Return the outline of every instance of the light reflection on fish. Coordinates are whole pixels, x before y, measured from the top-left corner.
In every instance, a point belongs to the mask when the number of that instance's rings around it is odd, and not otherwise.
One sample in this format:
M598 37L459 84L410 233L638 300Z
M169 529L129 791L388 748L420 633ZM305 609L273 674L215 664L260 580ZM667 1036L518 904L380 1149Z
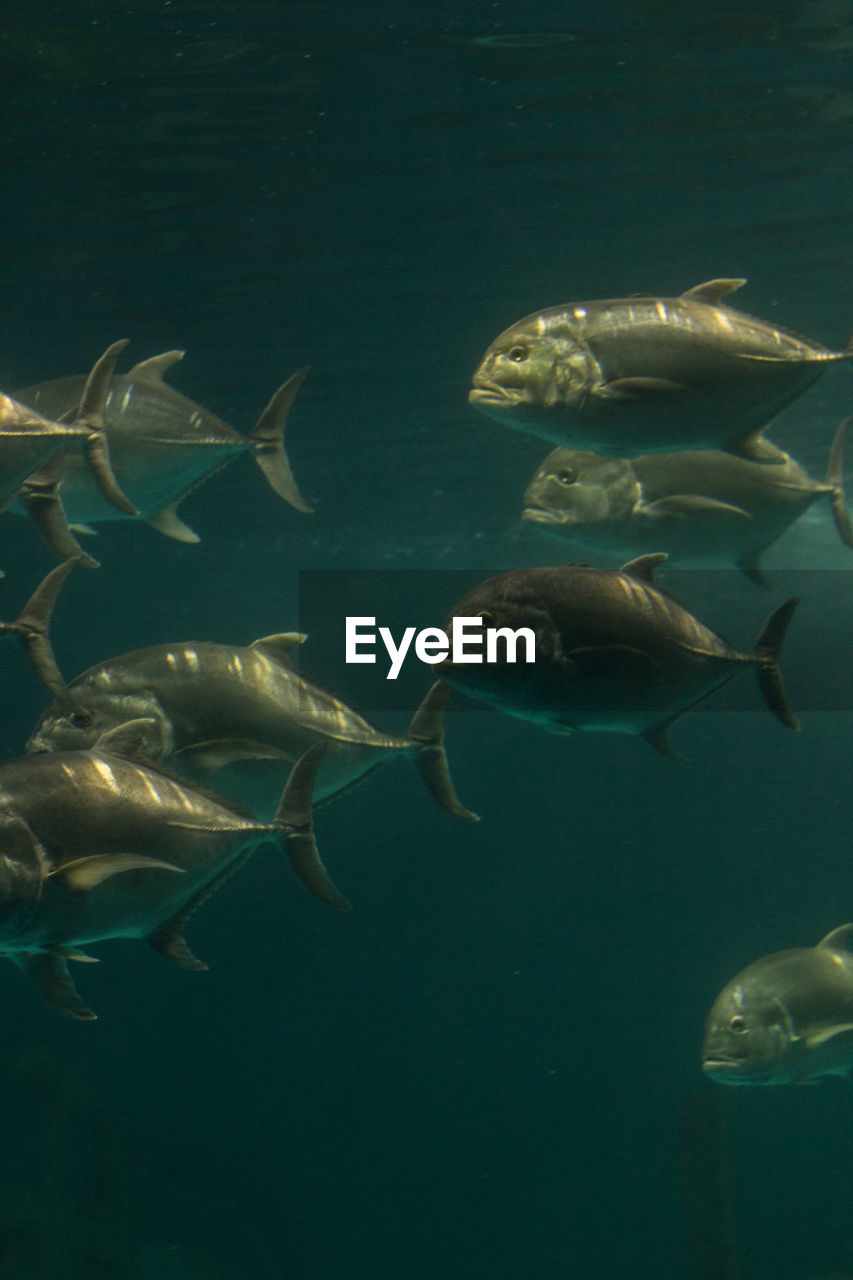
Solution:
M328 879L316 850L311 825L311 790L318 752L311 753L294 768L274 820L264 823L227 800L196 788L139 759L140 732L147 726L133 721L103 736L91 750L32 755L0 764L0 954L12 960L30 977L48 1002L74 1018L90 1019L96 1016L80 997L68 972L68 962L94 959L79 949L92 943L117 937L142 938L176 965L194 970L207 968L189 950L181 933L190 915L259 844L271 840L281 845L307 889L336 906L349 905Z
M727 307L722 300L745 283L743 279L713 279L676 297L634 296L569 304L530 315L510 326L491 343L474 375L469 402L490 418L558 444L621 457L679 449L724 450L770 464L777 459L760 434L764 426L812 384L830 364L851 358L852 350L835 351Z

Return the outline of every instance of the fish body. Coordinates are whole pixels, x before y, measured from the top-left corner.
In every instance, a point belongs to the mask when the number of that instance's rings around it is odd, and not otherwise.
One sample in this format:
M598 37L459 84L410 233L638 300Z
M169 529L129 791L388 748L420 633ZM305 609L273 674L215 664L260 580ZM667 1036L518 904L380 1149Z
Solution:
M384 734L339 699L301 676L293 667L290 653L305 637L288 633L266 637L244 647L205 642L154 646L120 655L85 672L69 684L66 694L43 714L26 745L29 752L87 748L103 733L129 720L144 718L149 726L141 747L148 759L164 762L183 776L203 782L215 771L231 768L227 783L219 786L261 814L274 811L283 769L296 762L310 747L325 747L314 791L317 803L346 788L383 763L400 754L413 756L437 802L460 816L471 817L454 799L442 743L445 694L440 685L425 701L404 738Z
M776 659L796 601L788 601L771 615L752 653L739 652L682 606L653 580L653 570L667 556L656 554L638 558L615 571L576 566L510 571L482 583L454 607L446 629L455 617L482 617L487 628L528 628L535 634L535 662L506 662L499 648L497 662L459 664L450 659L438 666L438 674L453 685L511 715L526 719L554 732L603 731L639 735L664 755L676 756L666 737L667 728L680 714L732 678L745 664L755 668L764 698L773 714L792 729L798 727L785 699Z
M307 370L300 371L279 388L250 436L244 437L219 418L168 385L162 375L183 356L179 351L167 352L137 364L127 374L113 376L104 406L103 415L114 472L141 516L161 532L182 541L200 540L176 513L182 499L212 473L237 456L249 451L255 458L273 489L294 507L305 512L312 510L298 492L282 442L287 413ZM120 518L122 514L104 500L78 458L68 451L54 457L36 478L37 484L54 486L69 524L83 526ZM73 412L81 394L83 378L65 377L26 387L17 393L22 402L43 413L58 416Z
M67 959L88 959L76 949L109 938L144 938L169 959L183 967L204 968L188 951L181 935L182 925L198 904L262 841L281 838L286 826L283 817L267 823L138 759L134 724L104 736L93 749L34 755L0 764L0 953L12 959L32 977L48 1001L72 1017L94 1017L80 999L68 974Z
M721 1083L743 1085L803 1083L833 1075L853 1078L853 953L848 949L853 925L848 924L832 931L816 947L785 950L762 958L745 967L721 992L708 1015L702 1055L702 1067L707 1076Z
M629 556L651 543L675 559L700 559L717 563L733 561L753 579L761 580L760 557L765 550L819 500L830 500L840 537L850 546L853 536L842 485L842 452L850 421L846 418L837 431L825 482L814 481L791 456L777 449L777 461L770 466L720 451L684 451L643 455L630 459L617 459L579 450L555 449L544 461L525 491L523 519L576 545Z
M554 443L611 455L626 456L681 449L725 450L770 463L775 460L761 437L761 428L816 381L828 364L850 358L851 351L834 351L725 306L721 300L746 281L725 279L706 282L677 297L635 296L570 304L526 316L499 335L487 350L474 376L469 403L490 417Z

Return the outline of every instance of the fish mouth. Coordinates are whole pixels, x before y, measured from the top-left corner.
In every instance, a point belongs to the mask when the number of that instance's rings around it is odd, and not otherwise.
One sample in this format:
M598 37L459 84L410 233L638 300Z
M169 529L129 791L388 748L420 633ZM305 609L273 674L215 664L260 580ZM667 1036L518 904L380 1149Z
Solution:
M564 525L570 522L568 512L559 512L537 507L525 507L522 511L522 519L529 522L546 525Z
M499 407L503 409L512 408L521 403L524 398L524 394L516 389L507 388L496 383L485 381L477 383L469 392L468 399L469 403L478 407Z

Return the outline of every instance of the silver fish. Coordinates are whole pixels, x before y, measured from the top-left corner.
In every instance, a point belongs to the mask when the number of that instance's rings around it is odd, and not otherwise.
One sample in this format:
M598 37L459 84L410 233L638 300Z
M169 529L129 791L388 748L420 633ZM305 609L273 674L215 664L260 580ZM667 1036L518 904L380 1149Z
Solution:
M557 449L547 456L524 494L523 519L576 545L628 556L651 543L675 559L692 558L735 563L752 580L766 586L759 561L764 551L819 500L829 499L840 538L853 547L853 528L843 489L843 451L852 418L841 422L835 436L824 483L814 481L788 454L778 451L778 462L768 466L719 451L685 451L644 455L631 459L617 459L579 450Z
M721 992L708 1015L701 1064L706 1075L722 1084L759 1085L802 1083L833 1075L853 1078L853 954L849 949L853 924L846 924L830 932L816 947L785 950L762 958L745 967Z
M81 381L71 420L59 421L43 416L27 404L5 395L0 395L0 507L5 506L20 490L29 477L60 451L72 459L105 507L116 516L136 514L136 509L120 488L111 466L102 416L111 374L117 360L127 343L123 340L112 345L96 363L88 376ZM71 450L72 445L84 445L84 451Z
M263 841L280 842L307 888L335 906L349 905L329 881L316 850L311 825L311 786L319 752L295 766L273 822L262 822L225 800L200 790L138 759L141 724L133 721L103 736L91 750L32 755L0 764L0 954L12 959L34 982L47 1001L65 1014L87 1020L95 1016L79 995L68 972L68 961L94 959L79 949L93 942L120 937L142 938L174 964L191 969L207 968L189 951L181 932L192 911Z
M242 436L222 420L164 383L163 375L184 353L172 350L136 364L127 374L113 377L104 406L104 421L115 473L141 517L163 534L183 542L199 542L199 537L176 513L180 502L208 476L239 454L251 452L274 491L297 510L310 514L311 508L299 492L290 467L283 440L287 416L308 369L295 373L275 393L248 437ZM44 536L59 554L66 556L81 555L80 546L69 539L65 523L83 528L120 517L116 510L105 502L77 458L67 451L56 456L24 487L19 506L35 518ZM81 393L82 378L67 377L30 386L16 393L23 403L55 416L74 411Z
M570 304L542 311L518 321L494 340L475 372L469 402L486 415L557 444L623 456L681 449L721 449L760 461L777 461L761 436L762 427L817 380L828 364L851 358L853 350L834 351L722 305L721 300L746 282L742 279L717 279L698 285L677 297L635 296Z
M686 710L732 678L743 666L753 666L768 709L788 728L800 727L787 702L776 661L797 600L788 600L770 615L752 652L737 651L654 582L653 570L667 558L660 552L639 557L615 571L576 566L510 571L481 583L454 607L444 630L458 617L482 617L487 628L529 628L535 635L535 662L507 661L498 649L498 661L470 665L454 663L452 657L437 666L438 674L454 686L512 716L529 720L552 732L616 732L641 736L664 756L680 758L667 739L667 728Z
M70 561L50 572L15 622L0 629L16 632L27 646L37 671L57 701L41 717L26 746L30 752L89 748L104 733L128 720L144 719L148 727L142 742L143 755L197 781L205 781L214 772L238 766L221 788L262 815L275 809L282 767L295 763L310 747L324 747L314 795L319 802L350 786L394 756L412 757L435 801L457 818L476 819L456 798L443 745L443 721L449 689L438 681L421 704L404 736L385 735L339 699L301 676L292 665L292 653L306 637L293 632L267 636L246 647L204 642L152 646L124 654L89 669L66 686L56 666L48 636L49 619L59 591L73 566Z

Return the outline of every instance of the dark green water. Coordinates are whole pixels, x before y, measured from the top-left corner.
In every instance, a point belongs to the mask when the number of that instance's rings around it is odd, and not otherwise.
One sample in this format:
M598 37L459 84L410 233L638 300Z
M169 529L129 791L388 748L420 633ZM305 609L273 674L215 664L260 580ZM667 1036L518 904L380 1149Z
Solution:
M747 676L732 696L686 717L673 733L690 762L676 766L634 740L605 734L571 742L485 711L450 713L448 742L460 795L484 817L475 830L440 815L405 762L390 767L318 815L324 857L355 906L345 918L307 898L272 849L262 849L191 922L189 940L211 973L179 973L137 943L105 942L79 980L101 1018L88 1026L49 1013L10 964L2 972L0 1271L5 1280L391 1280L449 1276L470 1280L712 1280L707 1260L730 1244L686 1138L689 1117L717 1107L729 1130L716 1167L732 1178L738 1267L718 1280L821 1280L853 1274L853 1106L848 1086L728 1090L705 1082L698 1063L704 1016L719 988L746 962L781 947L810 945L852 916L848 556L819 506L772 551L772 594L730 575L678 576L678 594L742 647L752 643L768 610L794 589L804 595L783 663L804 732L788 735L768 716ZM299 569L411 570L504 568L558 562L567 554L518 520L522 490L547 447L474 414L465 401L472 371L492 337L514 319L547 305L647 290L670 295L714 276L748 276L743 308L839 348L853 329L850 274L853 10L845 0L806 3L500 2L83 3L6 14L0 54L4 103L0 387L85 371L108 342L128 336L133 361L176 346L188 352L172 383L247 432L278 382L305 363L313 367L290 419L289 454L315 516L290 511L242 458L192 494L182 511L204 540L185 547L134 524L101 527L98 573L77 572L56 614L56 651L67 674L140 644L206 638L238 643L296 626ZM820 476L833 430L853 402L849 369L834 369L781 418L773 437ZM52 561L29 526L4 514L0 616L11 617ZM45 700L15 647L3 654L4 755L17 755ZM390 706L385 687L374 690L381 723L402 730L418 694ZM337 692L372 711L362 673Z

